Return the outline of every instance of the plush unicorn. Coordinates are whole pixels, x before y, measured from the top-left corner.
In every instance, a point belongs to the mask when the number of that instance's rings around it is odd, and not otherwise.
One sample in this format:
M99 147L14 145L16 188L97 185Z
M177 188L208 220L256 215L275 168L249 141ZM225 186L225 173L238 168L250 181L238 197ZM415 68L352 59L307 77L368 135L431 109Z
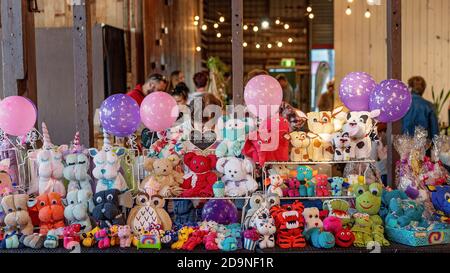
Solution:
M93 170L93 177L97 179L97 183L95 193L108 190L116 189L122 192L127 190L127 185L124 178L120 172L120 161L121 157L125 154L125 149L121 147L119 148L114 148L111 144L107 133L104 131L104 144L102 150L98 150L94 148L89 149L89 154L93 159L95 167Z
M64 176L69 182L68 188L68 192L76 190L85 190L92 193L91 178L88 173L89 167L89 159L87 155L87 151L80 144L80 136L79 132L77 132L74 139L72 149L65 155L65 159L66 165L63 171Z
M42 128L44 141L42 149L37 154L39 185L38 184L39 195L46 194L53 192L58 192L63 198L66 194L66 190L63 182L63 171L64 167L63 162L63 152L67 151L68 148L67 145L55 146L51 141L48 129L45 123L42 123Z

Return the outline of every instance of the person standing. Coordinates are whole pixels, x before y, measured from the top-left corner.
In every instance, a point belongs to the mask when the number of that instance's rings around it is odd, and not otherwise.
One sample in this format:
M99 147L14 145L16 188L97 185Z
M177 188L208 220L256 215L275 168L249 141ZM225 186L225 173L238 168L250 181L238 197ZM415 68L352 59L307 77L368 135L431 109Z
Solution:
M195 85L196 91L190 94L189 93L188 104L189 104L196 98L201 96L206 93L206 89L208 82L209 78L206 72L199 72L194 75L193 80Z
M287 103L292 104L292 103L294 99L294 94L293 89L291 85L284 74L281 74L276 77L276 78L279 82L282 88L283 92L283 101Z
M132 90L127 93L127 95L134 99L137 102L140 107L142 103L146 96L154 92L165 92L167 86L167 82L165 78L160 74L153 74L148 77L146 81L143 85L139 85L139 84Z
M435 108L433 104L423 98L427 85L425 79L420 76L416 76L408 79L408 85L410 90L412 94L412 102L411 106L409 110L405 116L402 121L402 134L414 135L415 129L418 125L424 128L428 131L428 138L431 140L435 136L439 134L439 127L438 120Z
M335 83L333 79L332 81L328 82L327 87L327 91L321 95L319 99L318 104L319 111L332 111L333 109L334 101Z
M181 83L185 82L185 77L184 73L178 70L172 72L169 80L169 84L167 90L167 92L171 93L176 87L179 83Z

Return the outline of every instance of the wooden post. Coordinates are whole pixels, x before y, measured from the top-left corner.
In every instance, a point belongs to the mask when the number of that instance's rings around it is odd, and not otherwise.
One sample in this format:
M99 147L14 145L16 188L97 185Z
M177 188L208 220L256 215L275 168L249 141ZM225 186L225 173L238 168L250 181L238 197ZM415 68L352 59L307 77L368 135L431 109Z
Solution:
M244 89L243 85L244 79L244 73L243 69L244 65L243 56L243 16L244 12L243 5L243 0L232 0L232 20L231 18L232 26L232 68L233 90L233 105L244 105Z
M79 132L82 143L87 147L92 147L94 141L93 130L92 87L92 31L90 16L90 0L73 0L73 43L74 65L75 100L76 106L76 127Z
M3 86L3 96L12 96L16 95L25 96L32 100L36 105L37 99L36 70L35 34L34 23L34 14L29 8L27 0L2 0L1 5L2 44Z
M387 60L388 68L388 78L402 80L402 28L401 5L401 0L387 0L387 52L388 62ZM392 187L396 184L394 183L395 175L395 163L398 161L399 157L393 146L393 136L401 134L401 122L396 122L394 123L389 123L387 127L387 145L388 149L387 154L388 154L387 161L388 181L388 185Z

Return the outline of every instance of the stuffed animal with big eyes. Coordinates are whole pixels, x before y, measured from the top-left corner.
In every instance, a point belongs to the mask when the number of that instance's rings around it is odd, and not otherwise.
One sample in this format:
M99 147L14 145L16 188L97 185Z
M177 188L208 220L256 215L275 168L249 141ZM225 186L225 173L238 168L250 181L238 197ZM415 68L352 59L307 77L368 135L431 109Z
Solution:
M42 127L44 142L43 148L38 152L37 157L38 166L39 186L39 195L46 194L53 192L58 192L63 198L66 194L66 190L63 182L63 171L64 167L63 162L63 152L67 151L68 148L67 145L58 146L52 145L50 137L47 127L45 123L42 123Z
M80 137L79 132L77 132L74 139L73 146L69 153L65 157L66 166L64 168L63 172L65 179L69 181L68 192L75 190L81 190L81 189L92 192L91 178L88 173L89 169L89 160L87 156L87 151L82 148L80 144Z
M246 212L244 220L244 225L245 229L254 228L256 227L256 219L265 219L270 217L270 207L276 206L280 204L280 197L275 194L271 194L265 195L261 193L257 192L252 195L249 203L251 208Z
M355 158L355 149L354 145L349 136L349 132L336 132L333 136L333 140L332 140L334 152L334 160L337 161L346 161L351 160Z
M112 190L107 190L96 193L93 198L95 206L93 210L92 215L101 229L106 228L113 225L125 225L125 219L121 209L119 197L120 195L120 191L116 189L110 189Z
M126 191L128 187L126 183L124 178L120 172L121 164L121 157L124 156L126 152L124 148L115 148L111 145L107 134L105 132L104 137L104 145L101 151L94 148L89 149L89 154L93 159L95 166L92 173L95 178L97 179L97 183L95 191L97 193L102 191L115 189L121 192Z
M27 210L28 195L24 194L14 194L3 197L1 201L1 205L4 213L6 214L4 218L4 222L7 232L16 232L20 233L24 235L29 235L33 234L33 226L32 221L29 214Z
M60 194L52 192L53 193L43 194L37 197L37 207L39 212L40 228L40 234L46 235L49 230L61 228L65 227L64 218L64 206L63 206Z

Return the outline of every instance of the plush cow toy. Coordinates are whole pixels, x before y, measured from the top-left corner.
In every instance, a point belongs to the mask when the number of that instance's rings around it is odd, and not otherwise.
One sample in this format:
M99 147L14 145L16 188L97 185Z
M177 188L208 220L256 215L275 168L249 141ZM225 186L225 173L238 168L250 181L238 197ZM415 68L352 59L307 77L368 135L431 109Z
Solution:
M333 136L334 159L336 161L347 161L352 159L355 158L355 148L352 141L351 140L348 132L336 132Z
M375 124L374 119L380 115L380 110L375 110L371 112L352 112L348 113L347 117L347 121L343 128L343 132L348 134L353 144L355 150L354 154L356 159L365 159L369 158L372 148L372 144L370 136L374 128Z

